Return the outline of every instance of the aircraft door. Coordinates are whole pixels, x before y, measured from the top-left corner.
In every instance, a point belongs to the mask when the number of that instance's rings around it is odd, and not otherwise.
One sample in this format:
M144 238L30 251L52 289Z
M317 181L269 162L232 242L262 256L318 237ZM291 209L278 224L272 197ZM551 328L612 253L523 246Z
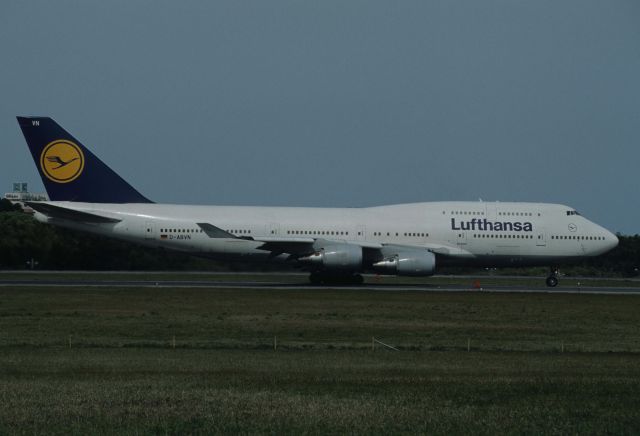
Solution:
M535 237L536 239L536 245L539 246L546 246L545 228L541 227L537 230Z
M460 245L465 245L467 244L466 233L463 231L459 230L458 232L457 230L457 244Z
M277 223L269 223L267 227L267 236L274 237L279 236L279 224Z
M150 240L155 239L155 229L154 222L152 221L145 221L142 228L145 240Z
M491 221L495 221L496 219L496 205L492 203L493 204L486 204L486 208L485 211L487 220Z

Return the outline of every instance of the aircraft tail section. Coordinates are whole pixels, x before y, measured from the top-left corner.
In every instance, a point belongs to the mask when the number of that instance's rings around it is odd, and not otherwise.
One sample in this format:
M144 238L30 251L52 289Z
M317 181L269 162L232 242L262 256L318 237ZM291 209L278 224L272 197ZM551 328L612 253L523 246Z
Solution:
M51 201L70 201L94 203L152 203L98 158L81 143L49 117L16 117L23 133Z

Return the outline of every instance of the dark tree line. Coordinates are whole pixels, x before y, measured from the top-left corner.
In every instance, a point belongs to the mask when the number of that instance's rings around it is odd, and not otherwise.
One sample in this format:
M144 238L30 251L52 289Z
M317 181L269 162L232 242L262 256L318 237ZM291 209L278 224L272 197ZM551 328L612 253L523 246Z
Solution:
M25 269L30 267L29 261L36 260L38 269L63 270L200 270L210 271L231 270L262 270L276 268L270 265L236 264L220 263L175 252L141 247L132 244L85 233L81 233L39 223L6 200L0 200L0 269ZM619 235L620 243L617 248L602 256L586 259L580 264L562 268L563 272L570 275L601 276L636 276L640 267L640 235L626 236ZM540 269L521 270L516 273L543 274ZM474 272L465 268L464 273ZM451 272L460 272L451 268Z
M576 265L573 270L575 275L582 275L621 276L630 277L640 275L640 235L628 236L618 234L619 244L615 249L601 256L594 257L583 261L580 265Z
M29 215L22 212L5 200L0 200L0 269L25 269L31 267L30 263L32 259L37 262L37 269L58 270L227 270L230 267L207 260L170 251L151 249L86 233L77 232L39 223Z

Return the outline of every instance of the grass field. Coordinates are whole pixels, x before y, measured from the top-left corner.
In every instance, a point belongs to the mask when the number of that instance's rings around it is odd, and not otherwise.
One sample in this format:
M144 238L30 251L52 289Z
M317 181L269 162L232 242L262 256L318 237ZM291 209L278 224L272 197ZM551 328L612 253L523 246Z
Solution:
M289 433L485 433L601 433L632 434L640 431L640 296L620 295L446 293L303 289L277 290L134 288L4 288L0 291L0 433ZM373 337L400 350L394 351L372 341Z

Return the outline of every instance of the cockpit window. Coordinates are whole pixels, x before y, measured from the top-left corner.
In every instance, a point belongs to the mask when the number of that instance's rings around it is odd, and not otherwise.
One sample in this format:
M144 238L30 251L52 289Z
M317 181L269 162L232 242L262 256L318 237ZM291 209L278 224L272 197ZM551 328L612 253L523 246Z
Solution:
M577 211L573 210L569 210L571 211L566 211L567 216L578 215L580 215Z

